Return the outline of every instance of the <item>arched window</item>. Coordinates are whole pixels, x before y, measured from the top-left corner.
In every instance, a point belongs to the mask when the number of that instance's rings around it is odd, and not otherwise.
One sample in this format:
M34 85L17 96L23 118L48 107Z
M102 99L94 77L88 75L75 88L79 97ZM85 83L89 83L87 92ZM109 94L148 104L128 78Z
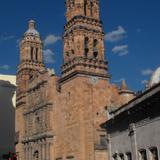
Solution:
M93 13L93 0L90 0L90 14L92 17Z
M84 44L84 51L85 53L84 54L86 58L88 55L89 49L88 44L89 42L89 38L87 37L85 37Z
M33 57L34 52L34 48L32 46L31 49L31 60L35 59L33 58L34 56Z
M36 48L36 53L35 58L36 56L36 61L38 61L38 48Z
M84 0L84 14L86 17L87 9L87 0Z
M39 158L39 154L38 150L36 150L33 155L33 159L36 160L40 159Z
M93 54L94 58L97 58L98 54L97 43L98 45L98 42L96 38L93 42Z
M71 51L72 55L76 54L75 53L73 49Z

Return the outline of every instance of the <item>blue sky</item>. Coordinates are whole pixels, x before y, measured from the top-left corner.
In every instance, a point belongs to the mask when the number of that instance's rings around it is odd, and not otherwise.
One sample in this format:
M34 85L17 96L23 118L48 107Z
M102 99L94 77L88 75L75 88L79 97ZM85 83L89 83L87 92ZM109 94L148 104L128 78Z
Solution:
M126 79L127 82L130 88L136 91L144 88L144 83L148 80L152 73L160 64L160 12L159 10L160 4L159 0L119 0L100 0L101 6L101 18L104 24L104 30L106 34L105 38L106 52L106 56L109 63L109 71L112 76L112 82L119 83L121 79ZM46 43L44 51L46 57L47 67L54 68L57 74L60 74L60 66L63 62L63 44L59 37L63 35L63 27L65 23L65 11L64 0L12 0L1 0L0 9L0 18L1 22L0 29L0 74L16 74L16 68L19 62L19 54L18 41L27 29L27 24L30 19L34 19L37 25L37 29L40 33L42 38ZM47 58L51 58L51 60L47 62Z

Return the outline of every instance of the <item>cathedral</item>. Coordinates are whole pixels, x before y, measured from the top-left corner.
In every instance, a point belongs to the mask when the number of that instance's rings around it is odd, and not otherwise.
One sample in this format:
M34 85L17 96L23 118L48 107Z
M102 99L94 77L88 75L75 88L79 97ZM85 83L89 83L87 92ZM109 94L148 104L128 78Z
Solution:
M41 39L40 34L36 29L35 21L30 20L28 29L24 34L20 42L20 63L17 70L17 87L16 110L16 151L19 159L22 160L105 160L107 156L107 146L106 131L99 126L109 118L108 111L116 109L134 98L134 92L129 90L124 80L120 88L115 84L111 84L110 79L111 78L108 69L108 62L105 56L104 35L102 22L100 19L100 11L99 0L66 0L66 24L64 28L63 43L64 41L63 62L61 69L61 76L57 76L52 70L45 67L43 60L43 43Z

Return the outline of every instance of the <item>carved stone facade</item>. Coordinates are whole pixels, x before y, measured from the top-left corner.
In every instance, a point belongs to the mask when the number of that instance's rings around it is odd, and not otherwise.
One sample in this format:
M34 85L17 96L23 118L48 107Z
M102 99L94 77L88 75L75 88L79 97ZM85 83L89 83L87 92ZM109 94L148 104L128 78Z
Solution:
M63 38L64 40L64 63L62 66L62 76L58 77L53 73L44 67L42 56L42 42L39 34L36 30L34 21L29 21L29 29L25 34L20 44L20 63L17 74L17 85L18 85L16 117L16 132L18 132L20 136L17 142L16 149L21 160L32 160L36 159L41 160L64 160L62 159L83 160L106 159L107 155L106 135L105 130L100 129L100 124L107 120L106 110L108 107L113 109L119 107L133 97L133 93L128 90L125 85L125 90L119 90L117 86L110 83L110 77L108 73L108 63L105 58L104 51L104 35L102 27L102 23L99 18L99 0L67 0L66 2L67 14L66 12L67 21Z

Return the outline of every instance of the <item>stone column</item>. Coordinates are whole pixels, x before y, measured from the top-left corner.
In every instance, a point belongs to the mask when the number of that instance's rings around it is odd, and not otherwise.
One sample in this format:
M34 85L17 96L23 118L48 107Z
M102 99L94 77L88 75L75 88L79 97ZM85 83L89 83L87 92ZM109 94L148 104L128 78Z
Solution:
M31 142L30 147L30 160L34 159L33 158L33 152L32 154L33 150L33 147Z
M50 142L50 160L53 160L54 153L53 152L53 142ZM53 140L52 139L52 141L53 141Z
M25 160L29 160L29 147L27 143L26 145L25 156Z
M129 130L130 133L129 134L131 142L132 152L132 156L133 160L137 160L138 158L137 144L136 133L136 128L134 123L132 123L131 125L130 123Z
M111 160L112 160L112 156L111 145L111 138L109 134L107 135L108 141L108 159Z
M27 156L26 158L26 145L24 145L24 160L26 160Z
M39 155L37 156L39 156L39 160L42 160L42 156L40 155L42 155L41 146L41 142L39 140L38 145L38 151Z
M80 131L78 132L80 132L77 138L80 138L80 145L81 147L79 149L81 153L80 157L81 157L82 160L84 160L88 158L87 156L86 158L86 152L85 147L86 149L85 138L85 134L86 130L85 132L86 127L84 121L83 112L85 112L81 109L79 109L79 113L80 123ZM92 152L88 151L89 152L91 153ZM88 145L90 145L89 143Z
M46 160L46 150L45 147L46 149L45 144L46 146L44 139L42 142L42 160Z
M32 160L32 147L30 143L29 148L29 160Z
M46 160L50 160L50 143L48 141L46 144Z

